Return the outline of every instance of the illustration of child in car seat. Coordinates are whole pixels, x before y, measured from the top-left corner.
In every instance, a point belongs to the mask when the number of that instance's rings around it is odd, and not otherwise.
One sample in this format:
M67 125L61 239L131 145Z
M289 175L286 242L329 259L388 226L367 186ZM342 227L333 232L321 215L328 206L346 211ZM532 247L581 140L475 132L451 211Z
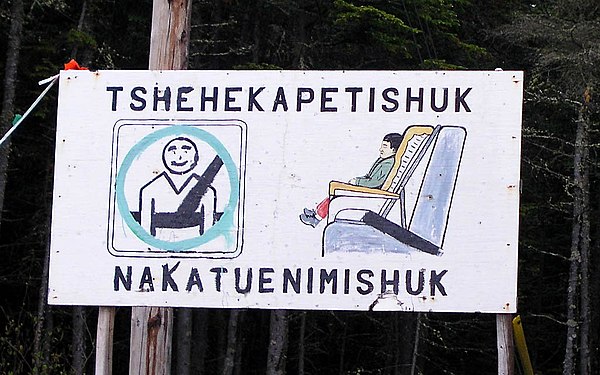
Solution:
M391 171L394 164L394 157L403 139L402 135L398 133L388 133L383 139L379 151L379 158L373 164L367 174L363 176L353 178L348 182L353 185L372 188L379 188L383 185ZM330 198L327 197L317 205L315 209L304 208L303 213L299 216L302 223L310 226L315 227L327 216L329 208Z

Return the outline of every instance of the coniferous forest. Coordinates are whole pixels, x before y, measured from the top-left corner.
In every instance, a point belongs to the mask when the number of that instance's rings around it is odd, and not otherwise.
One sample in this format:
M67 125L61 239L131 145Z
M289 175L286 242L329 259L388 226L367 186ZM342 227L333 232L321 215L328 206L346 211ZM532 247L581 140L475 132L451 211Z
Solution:
M600 3L596 0L253 0L193 0L189 69L460 70L523 70L525 75L521 176L518 305L535 374L600 374L600 277L600 200L594 197L599 183L600 107L596 105L600 76ZM495 374L497 370L496 323L494 314L457 314L378 312L176 309L172 356L172 374ZM90 374L94 372L97 307L50 306L46 303L56 117L57 90L53 90L0 149L0 374ZM3 135L10 128L15 116L25 111L41 91L37 82L57 73L71 57L90 69L148 69L152 0L1 0L0 5L0 69L2 98L0 120ZM116 309L113 374L127 374L131 308ZM284 320L277 342L273 342L273 320ZM270 345L278 346L276 362L271 357Z

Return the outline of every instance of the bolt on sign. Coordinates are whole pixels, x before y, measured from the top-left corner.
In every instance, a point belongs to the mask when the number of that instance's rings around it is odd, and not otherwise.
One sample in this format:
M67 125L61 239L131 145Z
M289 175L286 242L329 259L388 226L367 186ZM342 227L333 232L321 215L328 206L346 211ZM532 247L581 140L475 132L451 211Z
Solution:
M54 304L309 309L440 311L505 313L516 311L519 179L523 77L521 72L489 71L450 72L422 71L62 71L60 83L52 229L49 302Z

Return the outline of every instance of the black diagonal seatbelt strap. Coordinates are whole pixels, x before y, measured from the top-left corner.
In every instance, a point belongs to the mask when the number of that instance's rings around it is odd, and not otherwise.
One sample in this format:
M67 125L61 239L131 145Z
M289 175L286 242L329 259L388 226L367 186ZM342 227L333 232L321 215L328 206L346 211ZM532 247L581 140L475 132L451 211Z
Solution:
M195 212L198 208L202 199L210 185L214 180L217 174L223 165L222 159L217 155L199 178L197 182L183 199L176 213L179 215L189 215Z

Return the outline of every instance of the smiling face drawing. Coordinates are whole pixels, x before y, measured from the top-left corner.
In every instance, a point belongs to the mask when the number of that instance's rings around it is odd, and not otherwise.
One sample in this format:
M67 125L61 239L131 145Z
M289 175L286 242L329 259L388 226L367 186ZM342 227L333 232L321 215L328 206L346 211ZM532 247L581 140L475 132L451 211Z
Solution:
M199 158L197 147L190 139L183 137L179 137L170 141L165 147L163 151L163 162L165 166L171 173L181 175L189 172L196 166Z

